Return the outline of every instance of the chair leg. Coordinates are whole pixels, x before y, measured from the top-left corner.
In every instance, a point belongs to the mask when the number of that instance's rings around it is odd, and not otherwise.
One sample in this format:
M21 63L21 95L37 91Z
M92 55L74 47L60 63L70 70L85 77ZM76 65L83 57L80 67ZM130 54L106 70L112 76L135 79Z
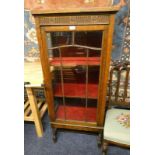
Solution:
M97 138L97 142L99 149L101 147L102 143L103 135L103 131L100 131Z
M104 141L103 140L102 149L103 155L107 154L108 147L108 143Z
M52 138L54 143L58 142L57 141L57 129L56 128L52 128L52 133L53 137Z

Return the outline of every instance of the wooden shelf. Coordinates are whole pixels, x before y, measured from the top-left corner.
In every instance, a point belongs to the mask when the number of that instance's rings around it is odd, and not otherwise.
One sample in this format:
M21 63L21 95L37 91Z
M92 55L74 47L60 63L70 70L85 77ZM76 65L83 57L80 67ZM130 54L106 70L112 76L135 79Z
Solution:
M86 84L70 83L65 83L63 84L64 86L64 95L65 97L78 98L85 98L86 96ZM87 98L92 99L97 99L98 97L98 85L96 84L88 84L88 92L87 90L88 95ZM57 83L54 89L54 96L58 97L62 97L63 96L62 91L62 85L59 83L58 85Z
M66 120L72 120L83 121L92 122L96 122L96 116L97 108L95 107L87 107L87 108L80 106L68 106L68 105L64 107L63 105L59 105L59 107L58 107L56 115L57 119L65 119L65 111L63 110L66 110Z
M73 66L82 65L86 65L88 64L90 66L99 66L100 64L100 57L89 57L88 59L85 57L61 57L63 58L57 57L59 58L53 58L50 62L51 65L54 66L61 66L62 63L62 66Z

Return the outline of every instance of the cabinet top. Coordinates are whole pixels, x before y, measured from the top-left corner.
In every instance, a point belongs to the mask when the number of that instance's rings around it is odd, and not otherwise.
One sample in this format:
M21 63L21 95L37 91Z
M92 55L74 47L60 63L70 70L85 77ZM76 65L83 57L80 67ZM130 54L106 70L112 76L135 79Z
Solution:
M114 7L113 2L113 0L40 0L36 1L32 0L29 0L25 1L25 8L31 8L32 14L34 15L44 14L61 13L74 13L91 12L114 12L118 11L120 7L116 5Z

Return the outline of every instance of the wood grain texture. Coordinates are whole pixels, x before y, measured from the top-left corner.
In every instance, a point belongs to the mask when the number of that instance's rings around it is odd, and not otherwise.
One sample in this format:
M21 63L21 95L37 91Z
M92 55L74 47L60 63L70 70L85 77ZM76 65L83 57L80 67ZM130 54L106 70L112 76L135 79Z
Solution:
M78 16L73 15L70 15L66 16L46 16L40 17L40 25L82 25L93 24L91 25L96 24L94 25L101 24L109 24L109 16L107 15L76 15Z
M31 85L41 86L41 85L43 82L43 78L41 64L40 62L24 62L24 82L30 82Z
M63 123L52 122L51 125L53 128L69 129L74 130L89 131L94 132L98 132L103 130L103 128L101 127L96 126L92 126L88 125L89 126L76 124L75 123L73 124L74 123L70 124L65 123L67 122Z
M110 144L115 145L120 147L129 148L130 148L130 145L124 144L123 144L117 142L106 140L104 140L102 146L102 151L106 152L108 148L109 143Z
M48 58L46 50L47 50L46 47L46 38L45 33L42 34L39 23L39 18L37 17L35 18L36 26L37 36L39 45L40 55L41 62L43 74L45 87L45 91L46 101L48 105L48 110L49 116L52 122L53 121L55 120L55 114L53 110L51 110L55 108L54 107L52 103L51 105L51 101L53 104L53 94L51 92L52 88L50 83L48 82L51 82L50 71L49 65L48 62Z
M55 32L60 31L58 32L65 31L91 31L100 30L104 30L106 27L106 25L84 25L82 26L77 26L76 25L75 30L71 30L69 26L49 26L43 27L44 31L49 32Z
M29 101L28 99L24 104L24 121L30 121L34 122L35 121L33 117L33 115ZM41 120L47 110L47 102L46 104L45 100L41 100L43 99L37 101L37 106L39 111L40 117Z
M44 77L45 91L46 98L48 105L48 109L52 128L55 130L58 128L70 129L77 130L89 131L101 133L103 129L104 118L105 110L107 87L109 71L110 62L112 45L113 31L114 23L114 19L116 10L112 7L107 9L106 6L104 9L100 7L101 10L99 12L99 7L95 8L96 9L90 7L84 11L88 12L92 9L91 15L95 13L95 15L104 11L103 15L107 15L108 16L109 24L103 24L97 25L97 22L92 24L78 25L76 26L74 30L70 30L69 26L62 25L56 26L51 24L50 22L48 26L43 26L42 24L41 18L47 16L45 17L50 17L54 16L51 14L66 12L67 13L61 14L57 14L57 16L61 15L61 18L70 15L69 13L74 12L79 12L75 15L77 16L81 16L81 10L84 8L80 7L78 11L75 9L64 10L61 12L59 9L54 11L51 8L50 12L48 11L38 10L35 14L35 19L36 23L38 40L40 49L40 54L43 73ZM48 32L52 32L77 31L96 31L98 30L103 31L104 33L102 40L101 64L100 68L99 89L98 88L99 94L98 98L97 115L97 120L95 124L91 124L88 122L82 122L84 123L74 121L70 121L66 120L60 121L56 120L56 116L54 103L53 92L52 83L53 75L51 68L48 57L46 35ZM54 135L54 140L55 138L55 133ZM63 4L60 6L63 7ZM74 41L72 37L73 43ZM99 5L99 3L96 4ZM70 22L69 25L71 25Z
M47 0L42 3L38 3L34 1L31 2L31 9L33 14L42 14L59 13L64 13L87 12L107 12L116 11L121 7L119 6L112 5L113 1L111 0L77 0L79 1L75 0L52 0L52 3L51 0ZM30 6L28 2L25 2L25 7L28 8Z
M102 58L101 64L104 65L101 67L100 74L101 74L100 77L100 88L99 92L100 90L99 100L98 109L97 113L98 113L97 117L97 121L99 126L103 126L104 122L105 110L106 103L107 87L109 72L110 62L111 56L112 42L114 26L115 15L113 13L110 17L110 26L109 24L108 29L106 33L105 32L106 37L105 38L105 42L103 43L104 45L102 53L103 53Z
M110 74L109 88L109 92L108 107L114 106L118 105L123 108L123 107L130 108L130 97L128 96L129 84L130 83L129 79L130 69L130 64L129 62L125 62L123 63L115 64L111 67ZM116 73L117 75L117 77L114 81L113 77ZM113 90L113 88L116 88L116 91ZM124 79L121 78L124 77Z
M36 130L38 137L42 137L43 135L43 129L40 116L38 106L37 107L37 102L35 97L33 93L33 90L30 88L26 88L26 89L28 96L29 101L31 110L33 114L32 117L33 117L36 129Z

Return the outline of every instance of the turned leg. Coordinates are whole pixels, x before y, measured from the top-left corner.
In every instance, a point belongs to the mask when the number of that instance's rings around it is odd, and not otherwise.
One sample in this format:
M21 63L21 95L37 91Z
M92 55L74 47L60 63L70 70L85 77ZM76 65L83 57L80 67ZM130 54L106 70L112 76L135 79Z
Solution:
M56 143L57 139L57 129L56 128L52 128L52 135L53 137L52 138L54 143Z
M102 143L103 133L103 131L100 131L98 135L97 141L98 145L98 147L101 147Z
M103 155L107 154L108 147L108 143L104 141L102 145L102 147Z

